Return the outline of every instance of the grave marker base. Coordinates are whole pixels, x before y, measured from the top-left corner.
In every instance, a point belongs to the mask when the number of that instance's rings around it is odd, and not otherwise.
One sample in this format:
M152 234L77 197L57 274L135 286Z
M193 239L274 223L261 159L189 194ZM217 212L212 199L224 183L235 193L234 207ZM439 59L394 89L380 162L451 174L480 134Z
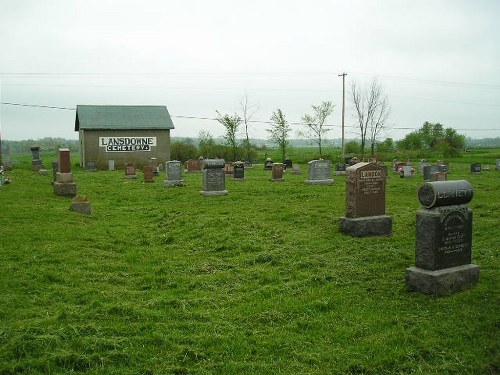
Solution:
M164 180L164 186L165 188L174 187L184 187L185 185L185 184L184 180Z
M473 287L479 281L479 267L473 264L469 264L460 266L432 271L414 267L407 268L406 273L406 283L408 291L415 291L434 296L447 296Z
M213 196L228 195L228 191L227 190L223 190L221 191L200 191L200 195L201 194L205 196Z
M362 237L386 235L390 235L392 232L392 217L385 215L380 215L378 216L374 216L355 218L340 217L340 229L341 233L353 236L354 237Z
M284 182L284 178L280 178L276 179L269 179L269 181L274 182Z
M308 184L317 185L330 185L334 183L334 180L332 179L324 179L322 180L306 180L304 181Z
M54 193L59 196L76 196L77 192L77 185L74 183L66 183L54 182L53 187L54 185Z
M137 177L137 175L125 175L124 178L129 179L136 179Z

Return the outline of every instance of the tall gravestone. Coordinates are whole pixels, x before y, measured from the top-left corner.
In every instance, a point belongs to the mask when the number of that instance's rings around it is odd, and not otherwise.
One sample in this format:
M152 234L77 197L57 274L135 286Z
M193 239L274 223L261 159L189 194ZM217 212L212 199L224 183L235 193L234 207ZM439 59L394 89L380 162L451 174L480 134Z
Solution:
M283 182L284 180L283 176L284 170L284 164L282 163L273 163L272 170L272 175L270 181L273 182Z
M144 166L143 167L143 182L151 183L154 182L154 167L151 165L146 165Z
M202 166L202 159L190 159L186 161L186 169L188 173L197 173L201 172Z
M224 172L225 161L222 159L205 159L203 162L203 189L200 193L206 196L211 196L226 195L229 193L225 188L225 170Z
M406 270L406 283L408 290L438 296L449 295L468 288L476 284L479 278L479 267L471 263L472 247L472 209L467 205L473 198L473 187L468 181L462 180L446 181L428 182L421 186L418 192L418 198L423 207L416 214L416 246L415 267L411 267Z
M176 160L172 160L174 161L168 161L166 164L166 168L167 180L164 180L164 186L165 188L178 186L185 186L184 181L182 178L181 171L181 162Z
M38 146L31 146L30 149L32 153L32 170L34 171L38 171L43 168L42 161L40 158L40 147Z
M331 160L326 160L321 159L319 160L313 160L308 162L308 179L304 181L309 184L325 184L329 185L334 183L331 174Z
M71 170L70 150L67 148L60 148L59 151L59 172L56 173L56 180L53 185L55 194L61 196L75 196L77 193L77 185L73 181L73 174Z
M340 218L340 232L356 237L361 237L383 235L388 235L392 233L392 217L385 215L385 188L386 180L383 169L376 164L361 162L347 168L346 185L346 216Z

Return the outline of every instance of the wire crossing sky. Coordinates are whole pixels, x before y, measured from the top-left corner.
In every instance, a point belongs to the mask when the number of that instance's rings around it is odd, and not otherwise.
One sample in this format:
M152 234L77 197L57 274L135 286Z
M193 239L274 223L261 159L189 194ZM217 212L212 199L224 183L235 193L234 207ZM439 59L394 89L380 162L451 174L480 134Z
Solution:
M323 101L332 101L336 107L327 122L330 127L329 138L340 138L342 95L342 80L339 74L346 72L346 138L356 138L358 133L350 99L350 84L368 85L376 78L388 97L391 108L387 131L381 137L401 138L427 121L440 123L472 138L500 137L500 35L497 20L500 9L500 2L484 0L474 2L458 0L429 1L361 0L347 2L331 0L297 1L284 0L242 2L225 0L119 1L54 1L19 0L14 2L0 1L0 123L3 139L35 139L49 136L77 139L74 129L74 108L80 104L107 105L166 105L174 120L173 137L196 137L202 129L217 137L223 134L224 128L214 120L216 113L242 113L241 102L246 94L254 113L250 129L251 138L267 138L266 129L273 111L280 108L297 131L301 127L302 117Z

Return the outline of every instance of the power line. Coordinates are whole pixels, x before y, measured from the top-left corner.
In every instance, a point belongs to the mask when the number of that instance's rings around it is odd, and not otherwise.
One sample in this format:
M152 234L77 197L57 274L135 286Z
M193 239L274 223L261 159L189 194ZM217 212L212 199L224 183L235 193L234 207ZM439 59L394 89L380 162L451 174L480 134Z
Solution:
M31 104L20 103L6 102L1 102L0 104L5 105L34 108L54 109L61 110L65 110L76 111L76 108L56 106L43 105ZM174 118L190 119L199 120L218 121L218 118L196 116L176 115L170 115ZM494 131L499 130L498 128L482 129L473 128L471 129L454 129L460 131ZM406 127L387 127L388 130L417 130L420 128ZM251 120L248 122L257 123L268 124L272 124L272 121L256 120ZM289 122L290 125L303 126L308 124L301 122ZM343 125L331 124L325 124L322 126L329 127L334 127L341 128ZM358 128L358 125L345 125L345 127L354 128Z

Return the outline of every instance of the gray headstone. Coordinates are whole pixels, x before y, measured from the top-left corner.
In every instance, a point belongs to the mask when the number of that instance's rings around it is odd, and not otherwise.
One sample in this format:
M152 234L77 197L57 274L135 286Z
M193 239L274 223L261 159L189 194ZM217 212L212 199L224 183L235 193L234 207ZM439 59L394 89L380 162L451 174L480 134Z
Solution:
M164 180L164 187L183 186L184 186L184 180L182 179L181 168L181 162L176 160L172 160L174 161L170 161L166 162L166 166L167 180Z
M113 160L108 160L108 168L110 171L114 171L115 169L115 161Z
M403 166L403 172L402 176L405 178L413 177L412 176L412 166Z
M225 161L222 159L205 159L203 162L203 191L200 192L205 196L222 195L226 195L229 193L225 188L225 170L224 172Z
M305 182L309 184L333 184L333 180L331 174L331 160L323 160L313 160L308 162L308 178Z

